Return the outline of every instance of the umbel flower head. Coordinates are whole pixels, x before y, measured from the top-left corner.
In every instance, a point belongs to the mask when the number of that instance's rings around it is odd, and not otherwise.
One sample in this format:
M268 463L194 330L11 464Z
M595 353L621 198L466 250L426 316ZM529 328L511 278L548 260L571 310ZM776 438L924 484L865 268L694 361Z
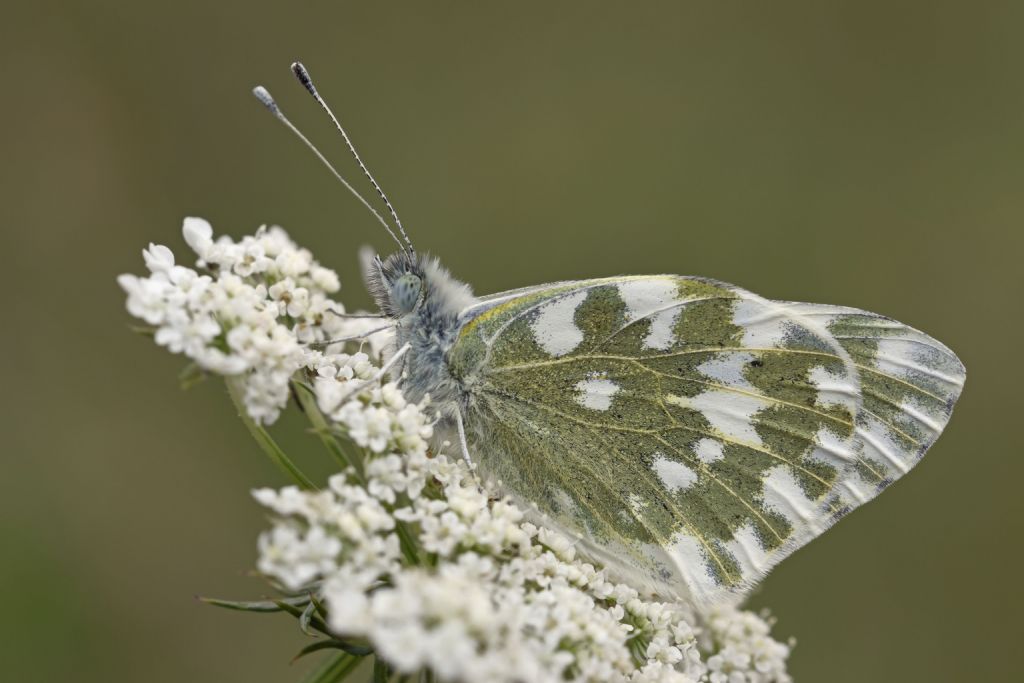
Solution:
M330 297L340 289L339 278L275 226L238 241L214 237L208 222L186 218L183 236L198 258L194 269L177 264L169 248L152 244L143 253L149 276L121 275L129 312L144 321L158 344L190 358L199 373L224 376L258 444L300 485L255 490L252 495L271 514L271 527L259 536L257 569L281 594L277 600L253 603L210 602L239 609L290 611L303 630L320 638L299 654L335 649L332 680L341 680L368 656L383 676L418 674L425 680L519 682L574 681L658 681L728 683L786 683L790 647L771 638L769 618L727 606L703 613L684 603L667 603L637 591L578 554L572 542L503 497L436 442L429 398L418 404L406 401L397 383L382 381L379 360L388 338L365 319L342 317L345 308ZM262 427L274 422L295 396L327 450L344 464L320 489L299 471Z

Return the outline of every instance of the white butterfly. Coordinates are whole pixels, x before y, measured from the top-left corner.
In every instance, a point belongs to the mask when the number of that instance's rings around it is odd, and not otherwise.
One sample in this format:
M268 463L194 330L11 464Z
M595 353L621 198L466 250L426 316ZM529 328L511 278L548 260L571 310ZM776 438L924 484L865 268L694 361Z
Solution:
M370 263L366 281L383 315L394 328L397 348L386 367L402 366L402 390L414 401L428 394L441 415L456 426L464 456L519 500L532 505L611 569L664 594L682 594L701 604L737 599L780 561L907 472L941 433L964 384L965 368L951 351L926 335L891 319L852 308L768 300L735 286L706 279L671 275L620 277L543 285L477 298L433 259L416 254L395 212L300 65L292 69L330 115L390 211L400 237L374 212L399 244L399 252ZM255 94L301 138L263 88Z

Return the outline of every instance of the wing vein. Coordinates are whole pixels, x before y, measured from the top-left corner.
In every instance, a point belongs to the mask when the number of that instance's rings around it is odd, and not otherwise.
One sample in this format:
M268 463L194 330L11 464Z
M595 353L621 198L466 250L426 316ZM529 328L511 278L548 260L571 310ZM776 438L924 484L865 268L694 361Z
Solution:
M701 435L762 453L778 460L800 471L817 480L828 488L832 484L811 471L777 453L753 444L733 439L717 432L699 429L685 425L677 424L656 429L643 429L610 424L593 423L574 416L541 403L535 402L497 389L493 387L483 387L482 391L534 407L595 430L604 429L621 432L656 436L664 432L682 429Z
M848 363L847 359L837 355L823 352L798 349L774 348L737 347L704 347L663 354L635 357L610 354L583 354L540 361L493 367L488 370L492 372L504 372L556 365L581 359L630 361L645 360L654 360L706 353L726 353L745 352L768 353L786 353L816 356ZM872 373L904 385L908 388L942 403L947 400L928 391L912 383L881 371L875 368L856 363L851 364L858 369Z
M737 579L728 569L721 558L710 543L687 518L673 501L669 498L668 502L680 520L694 538L698 540L719 568L723 576L733 582ZM607 480L605 474L595 470L592 465L582 458L577 460L589 472L608 489L614 491L612 483ZM661 540L658 533L640 516L632 515L650 534L653 538ZM513 411L506 412L522 424L530 426L525 417ZM521 436L535 444L534 435L526 433L521 430L516 430ZM615 447L610 447L602 437L602 442L622 457ZM520 400L515 397L498 395L507 400ZM537 408L545 408L542 405L525 402L530 405ZM587 505L595 516L599 516L592 506ZM581 502L579 496L576 502ZM624 457L622 461L627 461Z

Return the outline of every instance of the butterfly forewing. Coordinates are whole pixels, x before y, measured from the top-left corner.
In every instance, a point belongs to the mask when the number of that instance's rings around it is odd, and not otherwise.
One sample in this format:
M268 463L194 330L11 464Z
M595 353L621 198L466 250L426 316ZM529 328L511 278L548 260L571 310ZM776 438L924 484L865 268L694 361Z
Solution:
M737 596L783 558L910 469L945 426L963 382L964 368L950 351L926 335L886 318L854 309L771 301L730 285L697 278L654 275L565 283L491 297L467 312L449 364L471 396L467 424L480 466L514 495L533 504L560 527L582 539L589 551L614 569L645 581L658 591L687 593L701 603Z

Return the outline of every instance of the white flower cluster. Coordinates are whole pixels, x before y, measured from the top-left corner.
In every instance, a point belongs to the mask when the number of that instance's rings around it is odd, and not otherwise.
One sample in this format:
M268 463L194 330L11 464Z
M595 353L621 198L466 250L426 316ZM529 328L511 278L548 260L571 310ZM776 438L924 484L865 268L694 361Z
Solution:
M311 379L318 406L336 432L357 445L365 458L332 478L324 491L260 489L253 496L273 512L273 527L259 537L258 569L293 594L318 593L326 606L328 627L339 637L368 643L394 670L406 674L429 668L441 681L615 681L699 683L787 683L786 663L790 647L771 638L769 620L729 607L702 614L686 605L658 602L606 577L602 570L579 556L569 539L527 520L521 508L487 490L463 463L427 450L434 435L427 404L409 404L396 384L376 382L383 334L373 336L367 352L336 342L319 351L308 343L368 334L375 323L332 315L345 310L328 296L340 288L336 273L318 265L309 252L295 245L281 228L261 229L237 242L225 237L214 240L211 225L200 219L185 219L184 238L198 256L195 269L177 265L169 248L154 244L143 252L149 276L120 275L129 311L152 327L156 343L192 359L202 370L228 376L244 388L243 402L250 417L264 424L274 421L287 403L293 378Z
M331 629L340 636L365 640L399 672L411 673L428 667L444 681L645 681L761 683L789 681L784 669L789 648L769 638L767 622L754 614L721 609L705 627L691 608L645 599L633 588L609 580L599 568L579 557L569 539L526 521L523 512L509 501L490 496L462 463L440 455L428 457L427 444L433 430L421 406L407 403L393 383L367 390L338 404L332 377L316 381L320 406L354 442L371 455L362 476L353 470L331 477L327 491L303 492L295 488L256 490L255 498L274 512L276 525L260 537L259 569L292 591L319 590L327 607ZM398 533L401 524L413 538L419 557L404 557Z
M715 653L707 659L708 683L790 683L793 679L787 674L786 663L792 646L775 641L770 634L772 619L752 613L729 608L715 608L704 616L707 626L702 637L704 647Z
M366 323L331 315L345 310L328 296L341 288L336 272L319 265L308 250L298 247L280 227L263 228L237 242L223 236L214 241L212 228L204 219L186 218L183 227L184 238L199 258L194 269L176 264L173 252L165 246L152 244L143 253L150 276L121 275L117 280L128 296L127 310L154 328L155 341L174 353L184 353L205 371L241 377L244 387L244 402L249 416L267 425L275 420L289 398L289 380L298 369L308 367L327 374L351 363L349 357L339 358L304 345L308 342L330 340Z

